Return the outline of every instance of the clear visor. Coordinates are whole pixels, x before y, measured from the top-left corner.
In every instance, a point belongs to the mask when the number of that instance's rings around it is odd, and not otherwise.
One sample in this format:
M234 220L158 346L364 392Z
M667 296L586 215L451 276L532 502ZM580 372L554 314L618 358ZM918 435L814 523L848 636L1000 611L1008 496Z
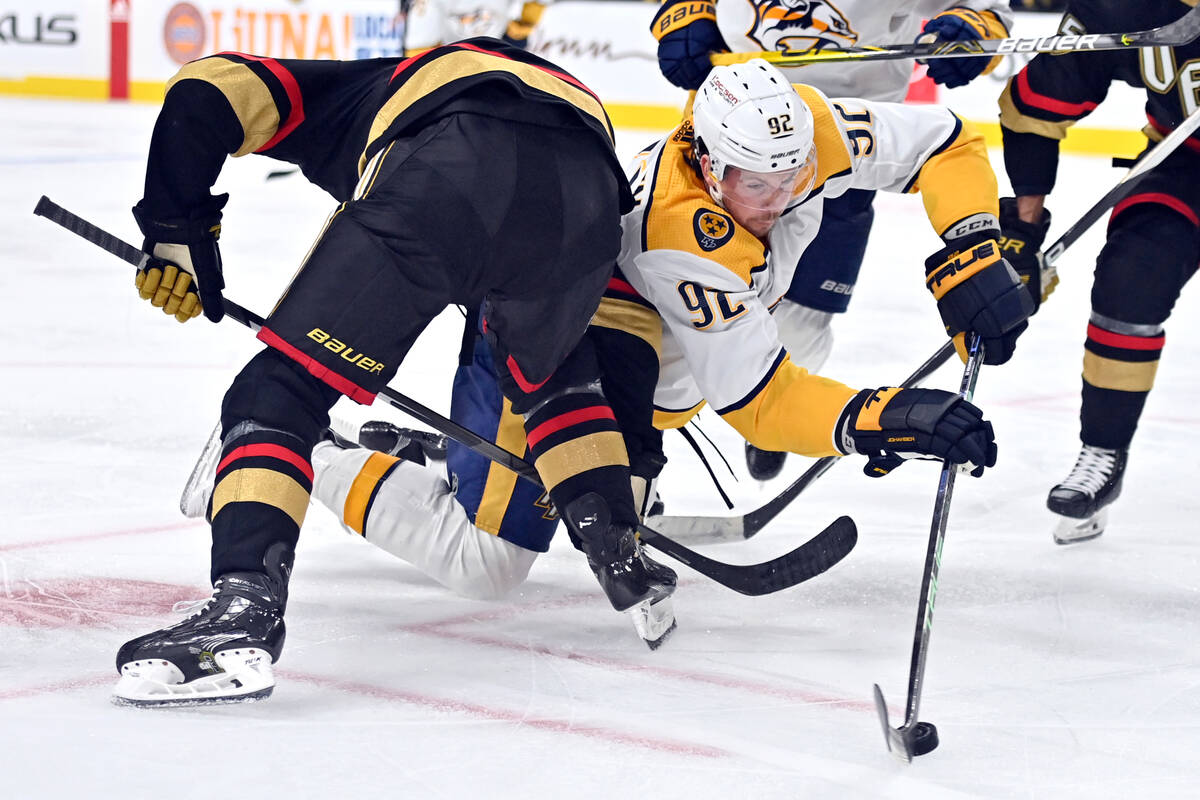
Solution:
M777 172L755 172L731 166L727 167L723 178L715 183L724 202L731 202L749 210L779 214L787 208L807 196L815 184L816 170L815 148L812 148L803 164L796 168Z

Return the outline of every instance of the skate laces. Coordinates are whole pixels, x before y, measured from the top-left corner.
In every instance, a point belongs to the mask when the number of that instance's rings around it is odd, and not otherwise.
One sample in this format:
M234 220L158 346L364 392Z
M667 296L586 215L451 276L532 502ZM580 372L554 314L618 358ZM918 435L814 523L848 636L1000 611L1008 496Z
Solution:
M1119 451L1085 445L1081 451L1075 465L1070 474L1058 487L1084 492L1091 496L1095 496L1111 476L1115 466Z
M185 614L186 618L190 618L203 612L211 601L215 598L215 591L213 595L207 598L179 601L173 604L172 609L172 613L181 614Z

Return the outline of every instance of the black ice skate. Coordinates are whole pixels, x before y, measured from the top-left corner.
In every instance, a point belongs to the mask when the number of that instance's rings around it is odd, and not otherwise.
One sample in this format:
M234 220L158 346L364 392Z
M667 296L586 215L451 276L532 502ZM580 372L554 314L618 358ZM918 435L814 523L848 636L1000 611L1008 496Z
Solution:
M612 524L608 504L597 493L588 493L572 502L563 514L576 547L584 552L591 568L614 609L618 611L629 611L637 632L651 649L656 649L676 626L670 598L676 588L677 576L673 570L650 559L644 552L633 527Z
M209 598L200 609L180 623L129 641L120 648L116 661L120 678L112 696L115 704L145 707L159 707L252 701L268 697L273 691L274 679L271 666L280 656L285 637L284 612L293 552L283 544L271 546L265 559L265 572L231 572L219 577Z
M766 481L778 476L781 472L787 456L787 452L773 451L760 449L747 442L745 446L745 455L748 473L753 478L760 481Z
M1101 536L1107 524L1108 506L1120 496L1128 449L1107 449L1084 445L1070 474L1050 491L1046 506L1053 512L1063 517L1054 533L1055 543L1062 545L1086 541Z
M400 427L385 421L368 421L361 426L358 433L358 442L361 446L423 465L429 460L446 460L446 437L440 434Z

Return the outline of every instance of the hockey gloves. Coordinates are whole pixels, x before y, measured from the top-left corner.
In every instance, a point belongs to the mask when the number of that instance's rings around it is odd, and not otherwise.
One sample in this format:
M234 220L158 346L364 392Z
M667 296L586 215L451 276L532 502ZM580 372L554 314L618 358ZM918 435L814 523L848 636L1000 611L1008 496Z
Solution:
M209 198L204 206L195 209L187 216L168 218L159 217L146 207L144 200L133 208L133 214L145 238L143 249L155 257L136 275L136 285L141 297L183 323L203 313L213 322L219 322L224 314L221 292L224 286L220 253L217 242L220 232L221 210L228 200L228 193Z
M697 90L711 69L710 52L728 52L728 48L717 26L714 3L694 0L667 0L659 9L651 24L651 31L659 43L657 52L661 73L674 85L687 90Z
M1052 294L1059 281L1056 269L1045 264L1041 249L1051 221L1051 212L1043 208L1041 220L1035 224L1020 219L1016 198L1000 198L1001 253L1010 264L1026 287L1036 309Z
M960 355L965 357L960 334L973 330L983 338L986 364L1003 364L1013 355L1017 338L1028 326L1027 319L1035 309L1034 303L1011 266L1000 255L999 244L992 233L980 233L958 239L926 260L926 284L936 300L947 334L955 338Z
M905 460L913 458L944 460L963 465L976 477L982 475L984 468L995 466L997 450L991 424L983 419L981 410L955 393L940 390L883 387L877 390L862 390L847 404L838 423L839 440L844 451L868 455L864 473L874 478L885 475Z
M973 10L962 7L953 7L935 16L926 23L916 40L919 44L934 41L949 41L1004 38L1008 36L1008 31L1000 19L990 12ZM927 64L927 74L936 83L951 88L965 85L986 71L990 71L999 62L1000 56L989 58L985 56L977 58L941 58L918 61Z

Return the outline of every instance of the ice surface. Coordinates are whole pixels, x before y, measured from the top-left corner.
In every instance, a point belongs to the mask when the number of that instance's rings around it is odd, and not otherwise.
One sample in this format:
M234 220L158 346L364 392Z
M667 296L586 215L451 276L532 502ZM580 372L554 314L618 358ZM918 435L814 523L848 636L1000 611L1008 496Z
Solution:
M131 268L30 213L41 193L136 244L139 238L128 208L140 197L143 157L155 111L151 107L0 99L0 313L6 337L0 439L0 793L5 797L209 797L235 793L264 797L579 798L1192 797L1200 772L1200 582L1197 475L1200 315L1192 285L1168 325L1168 346L1130 461L1125 492L1102 539L1072 549L1054 546L1044 495L1072 466L1077 448L1078 386L1092 261L1103 239L1099 228L1061 259L1062 285L1023 338L1013 364L984 370L977 395L1000 436L1000 464L982 479L958 481L944 554L922 715L939 726L942 747L905 768L886 753L871 701L871 683L881 683L896 716L901 712L937 466L911 463L881 481L861 476L859 459L840 465L756 539L705 551L730 561L762 560L790 549L838 514L852 513L861 527L857 552L820 579L774 596L745 599L680 567L679 628L663 649L651 654L601 596L581 558L561 536L515 597L491 604L458 599L408 567L343 533L330 513L314 506L301 538L277 693L267 702L205 710L145 712L109 706L116 648L127 638L173 621L172 604L206 595L208 539L203 526L179 517L176 497L214 421L223 390L257 344L235 324L180 326L134 298ZM828 373L857 386L899 381L942 343L937 313L922 284L922 259L939 245L916 198L884 196L852 313L840 321ZM264 180L273 163L253 158L231 163L220 187L232 192L222 239L231 297L263 313L286 284L333 203L298 177ZM461 322L451 310L423 338L394 384L419 400L445 410ZM663 491L669 512L718 513L722 508L684 442L672 435ZM1059 233L1119 176L1099 159L1065 158L1053 207ZM794 456L780 479L761 487L745 477L736 436L710 415L703 428L724 449L741 481L724 480L742 512L767 500L806 465ZM652 137L646 131L621 135L626 155ZM948 365L935 384L956 388L959 367Z

